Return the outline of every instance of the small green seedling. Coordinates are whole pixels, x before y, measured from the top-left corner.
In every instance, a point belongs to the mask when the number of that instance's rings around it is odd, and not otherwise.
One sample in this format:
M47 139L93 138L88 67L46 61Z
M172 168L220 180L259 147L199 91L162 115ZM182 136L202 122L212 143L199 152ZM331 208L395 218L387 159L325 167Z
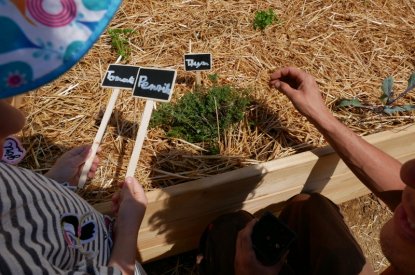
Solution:
M154 112L150 123L150 127L159 127L167 133L167 136L180 138L193 143L205 142L208 146L211 153L215 153L215 145L219 137L224 134L225 130L242 120L250 102L247 91L236 89L230 86L215 86L209 89L200 89L185 94L179 101L174 104L163 104L158 110Z
M400 93L397 97L394 98L394 92L393 90L394 80L392 76L390 76L384 79L381 86L382 93L379 99L381 100L382 104L381 106L370 106L364 105L357 99L344 99L340 100L337 106L340 107L350 107L363 108L370 109L376 111L381 111L387 114L391 114L395 113L415 110L415 105L391 105L415 88L415 72L409 77L407 87L404 92Z
M218 74L214 73L215 74L209 74L208 77L211 82L215 85L219 84L218 83L219 78Z
M109 29L108 32L111 38L111 43L112 47L116 50L117 54L122 56L124 59L128 59L130 55L131 51L128 40L131 35L135 33L135 31L131 29Z
M255 31L257 29L263 30L268 26L278 21L278 17L277 16L272 9L270 9L268 10L260 11L256 12L254 20L254 27Z

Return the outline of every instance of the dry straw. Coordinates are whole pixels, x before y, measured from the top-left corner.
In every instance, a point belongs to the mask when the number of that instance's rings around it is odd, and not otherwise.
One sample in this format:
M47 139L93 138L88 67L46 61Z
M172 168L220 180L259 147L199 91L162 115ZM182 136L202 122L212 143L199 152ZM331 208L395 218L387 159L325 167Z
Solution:
M323 1L294 0L290 1L141 1L125 0L110 28L134 29L135 33L130 39L131 57L128 63L133 65L176 68L179 72L173 102L192 89L196 75L183 70L183 57L192 41L192 52L209 52L213 54L214 68L210 73L217 73L220 84L229 84L250 89L255 103L246 116L245 120L220 139L220 156L206 156L202 144L190 144L183 140L167 138L161 130L151 129L144 144L136 176L147 190L179 183L213 174L220 173L254 163L272 160L324 145L324 141L316 129L295 111L287 98L268 87L269 74L273 69L288 65L298 66L316 77L326 103L336 117L360 134L365 135L410 123L414 120L410 113L390 116L365 110L356 111L335 109L337 99L357 97L368 104L378 104L381 80L390 75L394 75L399 91L406 87L406 80L414 69L415 13L411 0ZM93 142L100 120L100 114L105 108L112 91L99 87L102 76L108 64L114 62L117 55L110 45L110 36L105 32L96 45L80 63L58 80L25 97L24 109L28 115L28 122L22 134L24 144L29 153L24 166L40 172L46 171L60 154L69 148ZM83 195L90 202L108 200L116 188L116 182L124 177L144 103L131 97L129 91L122 91L102 144L101 165L97 176ZM276 12L280 21L262 31L253 29L254 12L270 8ZM410 94L400 101L411 104L414 97ZM205 86L210 84L206 72L201 76Z

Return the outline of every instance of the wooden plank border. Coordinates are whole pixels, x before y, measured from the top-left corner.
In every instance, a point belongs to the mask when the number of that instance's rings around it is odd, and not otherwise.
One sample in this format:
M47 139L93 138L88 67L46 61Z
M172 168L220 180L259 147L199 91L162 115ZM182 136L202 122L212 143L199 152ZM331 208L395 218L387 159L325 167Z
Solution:
M218 215L241 209L254 213L258 213L266 207L273 211L278 211L284 201L303 190L320 192L338 204L358 197L370 192L352 173L330 146L314 150L257 165L250 166L229 172L153 191L147 192L148 202L147 211L141 226L138 238L139 261L146 262L174 255L197 248L200 235L207 224ZM397 129L367 136L366 140L403 162L410 159L415 158L415 124ZM111 203L101 203L93 207L104 213L110 213Z

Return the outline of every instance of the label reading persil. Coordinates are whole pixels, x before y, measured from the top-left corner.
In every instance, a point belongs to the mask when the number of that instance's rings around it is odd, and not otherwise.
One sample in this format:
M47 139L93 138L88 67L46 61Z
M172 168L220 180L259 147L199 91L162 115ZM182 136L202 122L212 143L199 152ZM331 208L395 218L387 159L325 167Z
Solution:
M140 68L137 76L135 85L133 89L133 96L134 96L146 99L153 99L153 100L166 102L170 101L172 95L176 77L176 70L168 69L144 68Z

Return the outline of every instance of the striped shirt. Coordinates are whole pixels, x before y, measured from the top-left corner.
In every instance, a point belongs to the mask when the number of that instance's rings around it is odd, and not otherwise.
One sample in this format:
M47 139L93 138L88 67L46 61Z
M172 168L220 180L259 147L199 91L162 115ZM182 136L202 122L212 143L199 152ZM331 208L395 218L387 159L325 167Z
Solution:
M28 170L0 163L0 209L1 213L0 224L0 274L120 274L119 270L107 266L110 256L112 243L111 233L106 226L106 218L75 193L46 177Z

